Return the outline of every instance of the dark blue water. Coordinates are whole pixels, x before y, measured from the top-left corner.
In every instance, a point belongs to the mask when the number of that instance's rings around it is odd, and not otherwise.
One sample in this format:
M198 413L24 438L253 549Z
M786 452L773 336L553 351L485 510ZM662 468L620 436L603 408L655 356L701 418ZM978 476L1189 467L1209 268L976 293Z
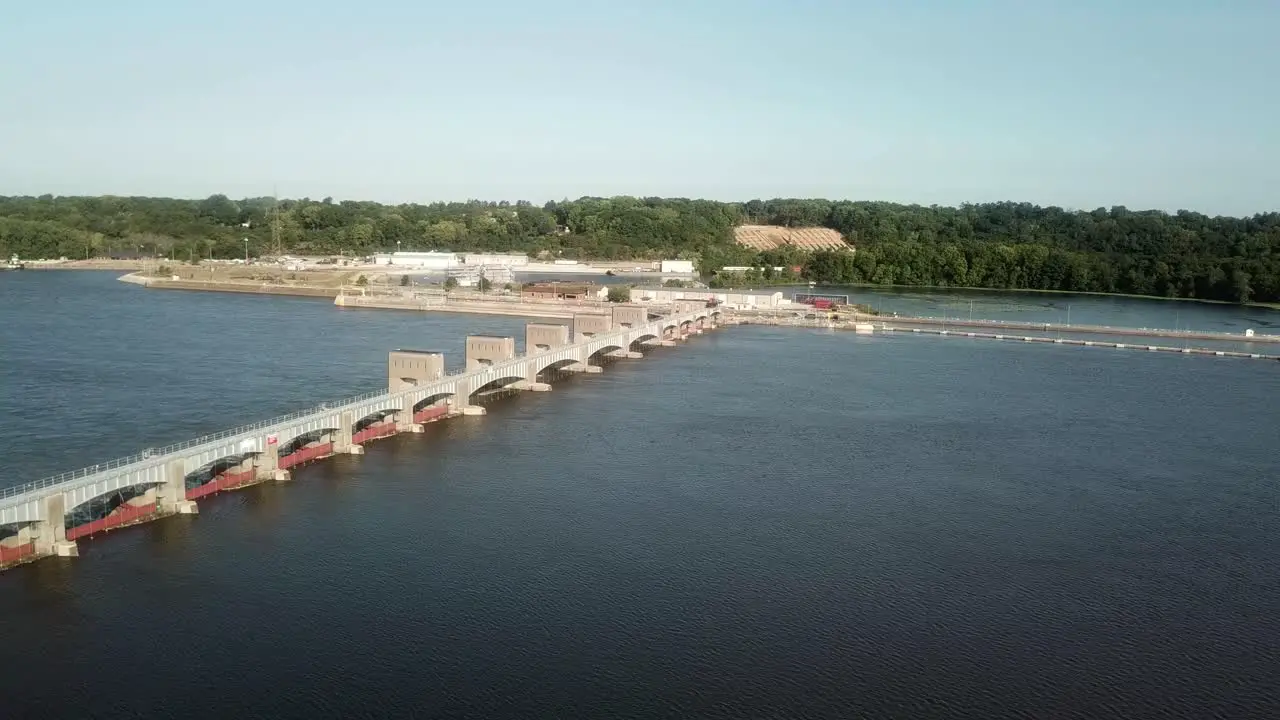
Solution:
M1280 715L1280 459L1280 376L1272 363L978 341L751 327L730 329L491 407L488 417L451 420L297 472L295 481L202 500L199 517L177 517L83 542L78 560L48 560L0 574L0 681L5 717L807 717L1260 718ZM519 328L518 320L339 311L324 302L141 290L82 273L28 273L19 283L0 277L1 435L13 475L25 479L152 438L157 443L365 389L381 381L388 347L427 345L458 355L462 333ZM36 338L79 356L44 362L30 347Z

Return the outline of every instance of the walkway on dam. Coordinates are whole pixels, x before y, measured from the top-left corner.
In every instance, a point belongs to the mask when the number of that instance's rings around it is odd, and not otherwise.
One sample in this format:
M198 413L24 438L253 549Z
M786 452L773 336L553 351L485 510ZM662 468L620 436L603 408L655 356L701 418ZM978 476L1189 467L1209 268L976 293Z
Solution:
M646 306L618 305L605 312L577 313L569 324L531 323L526 326L525 355L517 356L514 337L467 336L464 370L447 375L443 353L400 349L388 353L388 388L337 402L0 490L0 568L54 555L76 556L78 538L175 514L196 514L196 500L209 494L246 487L268 480L288 481L292 467L340 453L361 454L365 442L403 432L422 432L422 424L459 415L483 415L486 411L476 403L498 392L521 390L544 391L552 389L544 380L559 372L601 372L605 358L640 358L643 347L675 345L681 340L721 324L721 311L695 302L676 307L671 314L653 317Z
M953 318L945 318L858 313L851 310L847 312L836 312L840 319L855 323L880 323L949 329L967 328L990 331L1005 330L1017 332L1050 332L1085 335L1104 335L1226 342L1246 342L1280 344L1280 335L1252 334L1241 334L1195 330L1179 330L1152 328L1138 328L1073 324ZM811 307L798 305L784 308L753 310L734 310L734 317L756 320L775 320L772 324L800 324L792 321L815 315L825 319L827 311L816 311Z

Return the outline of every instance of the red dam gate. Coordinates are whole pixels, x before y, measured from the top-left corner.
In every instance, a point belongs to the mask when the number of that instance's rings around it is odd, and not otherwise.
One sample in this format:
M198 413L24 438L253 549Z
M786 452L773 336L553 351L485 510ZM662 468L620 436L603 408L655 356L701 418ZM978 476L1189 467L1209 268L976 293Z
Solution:
M352 444L362 444L370 440L396 434L396 427L394 422L390 422L383 424L378 424L369 426L358 432L353 434L352 439Z
M157 504L153 502L145 505L136 505L122 504L105 517L67 529L65 537L69 540L73 540L127 525L148 521L156 514Z
M256 469L251 469L238 472L225 472L216 476L208 482L195 488L187 489L185 499L194 500L218 492L236 488L253 483L256 478Z
M442 418L448 414L448 407L443 405L435 407L428 407L414 413L413 420L417 424L434 421Z
M278 469L286 469L333 454L333 443L329 442L299 449L278 459Z
M34 542L25 544L8 546L0 544L0 565L7 565L34 556L35 552Z

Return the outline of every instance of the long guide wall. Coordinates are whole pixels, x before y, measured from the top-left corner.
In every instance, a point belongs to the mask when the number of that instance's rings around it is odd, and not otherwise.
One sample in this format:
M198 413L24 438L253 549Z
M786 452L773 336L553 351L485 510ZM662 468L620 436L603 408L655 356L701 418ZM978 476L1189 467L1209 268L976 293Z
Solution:
M158 487L172 481L171 463L181 462L186 473L192 473L221 458L244 453L265 453L305 434L331 430L342 436L344 425L348 443L353 441L351 423L381 412L412 413L425 420L444 414L440 409L414 411L416 405L429 398L446 398L456 406L469 405L471 394L485 387L496 387L532 380L545 369L577 363L584 364L595 354L630 347L634 342L672 338L715 320L719 313L709 308L665 317L643 325L600 333L573 344L506 360L472 371L452 375L402 391L366 395L256 425L241 432L222 433L205 442L183 443L178 450L135 456L0 491L0 526L44 521L49 498L61 494L66 512L94 499L131 486ZM332 451L333 440L301 452L319 457Z

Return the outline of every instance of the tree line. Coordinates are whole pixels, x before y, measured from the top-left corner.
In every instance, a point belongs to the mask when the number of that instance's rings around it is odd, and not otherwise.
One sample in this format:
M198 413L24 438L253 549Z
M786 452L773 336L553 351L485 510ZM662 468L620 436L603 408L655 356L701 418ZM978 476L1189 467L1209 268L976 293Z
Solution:
M1121 206L1082 211L1009 202L942 207L875 202L780 199L730 203L688 199L588 197L536 206L528 202L467 202L387 205L362 201L242 199L217 195L201 200L135 197L44 197L0 197L0 253L26 257L102 257L126 251L161 254L180 259L241 257L247 242L251 256L276 253L364 255L389 250L515 251L545 258L628 260L693 259L705 275L727 266L759 267L743 279L767 282L793 279L789 269L776 274L770 267L801 268L796 277L824 283L955 286L1105 292L1221 300L1280 302L1280 212L1246 217L1213 217L1194 212L1131 211ZM760 254L734 244L733 227L744 223L827 227L839 231L858 251L807 254L790 247Z

